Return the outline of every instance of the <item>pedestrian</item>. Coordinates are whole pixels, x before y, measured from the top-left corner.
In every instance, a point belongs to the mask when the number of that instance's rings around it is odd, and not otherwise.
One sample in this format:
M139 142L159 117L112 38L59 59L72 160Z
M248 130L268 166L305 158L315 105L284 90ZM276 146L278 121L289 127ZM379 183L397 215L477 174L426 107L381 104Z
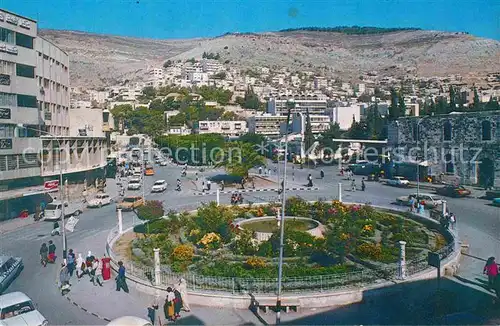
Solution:
M486 274L488 277L488 285L490 289L493 288L495 279L496 279L499 273L499 269L497 263L496 265L495 257L489 257L483 269L483 274Z
M68 255L67 258L67 266L70 278L72 276L75 269L75 255L73 251L73 249L69 249Z
M415 208L415 199L414 197L410 197L409 203L410 207L410 212L414 212Z
M225 187L224 180L221 180L221 184L220 182L221 187L221 191L224 191L224 185Z
M180 293L177 288L174 287L174 297L175 295L174 304L174 317L175 319L180 318L180 313L182 306L182 297Z
M190 311L190 307L188 302L187 291L187 283L185 279L184 278L180 278L178 283L177 288L181 295L182 303L182 309L187 312L189 312Z
M362 178L361 185L361 190L364 191L365 191L366 187L365 183L364 178Z
M205 183L206 182L202 181L202 187L201 185L202 191L203 192L205 192Z
M53 263L55 262L56 258L57 258L55 253L56 251L56 247L52 240L49 240L48 253L48 262Z
M87 269L90 270L92 269L92 264L94 260L94 257L91 252L92 251L88 251L88 253L86 257L85 262Z
M272 169L268 168L268 175L271 176L271 170Z
M313 186L312 178L312 176L310 173L308 176L308 185L306 186L311 187Z
M46 266L48 259L48 248L46 244L47 243L42 243L40 250L40 259L42 266L46 267Z
M356 190L356 186L355 179L352 179L351 184L351 191L355 192Z
M323 179L325 175L323 169L322 171L321 169L320 174L321 179Z
M211 181L209 180L207 180L207 191L210 191L211 189Z
M129 290L126 281L126 277L125 275L126 271L122 261L119 261L118 263L119 267L118 274L116 278L115 277L116 285L116 291L120 291L122 289L125 291L123 292L129 293Z
M423 215L425 214L425 208L424 204L419 202L417 207L418 213L418 214Z
M60 288L62 293L64 294L65 286L69 285L69 274L67 266L67 264L63 261L61 264L61 268L59 274Z
M454 213L450 213L449 216L450 225L452 230L456 229L455 228L456 221L456 217Z
M196 180L195 178L196 182L199 180L198 172L195 173L195 176Z
M78 255L78 257L76 260L76 269L77 267L76 275L79 280L83 275L87 274L85 261L82 256L80 252Z
M103 278L102 277L102 271L103 265L102 260L95 258L93 265L94 276L92 279L94 286L97 284L102 287Z
M175 321L175 316L174 303L175 295L171 287L167 287L167 294L164 305L164 310L165 318L170 321Z
M258 171L260 176L261 174L262 176L262 166L259 166Z
M154 306L152 305L147 308L148 312L148 317L150 320L152 325L155 325L156 312Z

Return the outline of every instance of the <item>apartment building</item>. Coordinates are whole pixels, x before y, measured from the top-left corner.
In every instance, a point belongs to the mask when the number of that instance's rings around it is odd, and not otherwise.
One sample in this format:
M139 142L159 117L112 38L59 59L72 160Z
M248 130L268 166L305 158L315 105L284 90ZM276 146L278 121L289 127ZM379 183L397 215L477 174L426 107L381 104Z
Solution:
M203 59L201 63L203 72L207 73L210 76L224 70L224 68L222 64L217 60L211 59Z
M328 130L331 124L331 120L329 116L325 115L311 115L310 113L309 117L311 124L311 129L313 134L320 134ZM306 128L307 119L307 115L302 113L295 113L292 118L291 123L291 128L290 132L299 134L304 135ZM286 125L285 121L282 125Z
M292 106L291 113L306 113L307 111L311 114L317 114L321 115L326 113L327 107L327 99L319 99L318 95L314 94L315 95L310 95L291 97L287 97L269 98L267 105L267 113L275 115L287 115L289 103Z
M247 123L246 121L199 121L195 132L200 134L213 133L221 134L226 136L235 138L240 136L248 132Z
M15 217L21 209L28 209L31 213L35 209L21 199L39 192L45 181L54 180L62 169L66 179L71 183L85 179L92 183L96 176L95 170L105 167L106 161L106 148L103 137L70 137L70 114L69 59L67 54L50 42L37 36L37 21L0 9L0 189L0 220ZM82 117L80 124L86 124ZM102 169L96 174L103 175Z
M270 137L280 137L280 127L282 123L286 123L287 117L282 115L262 114L264 115L250 117L247 121L248 123L248 131L252 133L261 134Z
M320 90L318 89L326 88L328 85L328 81L325 77L319 76L315 76L313 81L314 83L314 89Z

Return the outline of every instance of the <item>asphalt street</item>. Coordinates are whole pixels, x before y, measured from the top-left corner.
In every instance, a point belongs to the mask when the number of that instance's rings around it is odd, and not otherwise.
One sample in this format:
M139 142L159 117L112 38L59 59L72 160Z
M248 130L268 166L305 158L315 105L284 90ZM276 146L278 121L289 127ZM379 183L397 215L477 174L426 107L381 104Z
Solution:
M43 268L39 261L39 248L42 243L52 239L61 250L61 237L51 237L52 223L40 222L3 234L0 240L0 252L22 257L25 265L24 270L5 292L22 291L32 298L41 313L48 319L50 324L103 324L103 321L69 304L61 295L55 285L59 266L53 265ZM446 198L451 212L455 212L458 218L458 230L460 238L470 245L470 255L482 258L493 256L500 257L500 209L489 205L488 201L471 198L460 199ZM293 169L289 167L287 174L291 184L305 184L309 173L313 175L314 186L320 189L315 191L287 191L287 197L296 195L308 200L329 199L338 199L338 183L343 182L343 200L347 202L370 203L374 205L389 206L397 197L415 192L415 189L401 189L373 182L366 182L367 187L366 191L350 191L350 181L340 179L337 167L324 167L325 179L319 179L320 169ZM198 196L193 194L201 189L201 179L222 173L218 169L199 173L200 180L196 183L195 176L196 169L188 169L188 175L182 179L182 192L175 191L176 180L180 177L180 167L170 165L165 167L155 166L156 175L144 177L146 198L161 200L166 209L183 210L196 208L203 202L215 200L215 195ZM85 255L88 250L92 250L99 256L103 254L105 244L101 242L116 223L115 204L97 209L86 210L80 217L73 233L68 233L68 247ZM472 279L481 276L483 262L475 258L464 258L460 273L464 279ZM270 192L244 193L245 202L261 202L279 199L277 193ZM169 185L164 193L150 193L152 183L163 178ZM124 213L124 222L126 227L131 225L137 220L132 212ZM221 203L229 203L230 195L220 195ZM142 195L142 189L132 192L127 190L126 194L135 194ZM274 171L269 178L277 181ZM359 189L361 177L356 177Z

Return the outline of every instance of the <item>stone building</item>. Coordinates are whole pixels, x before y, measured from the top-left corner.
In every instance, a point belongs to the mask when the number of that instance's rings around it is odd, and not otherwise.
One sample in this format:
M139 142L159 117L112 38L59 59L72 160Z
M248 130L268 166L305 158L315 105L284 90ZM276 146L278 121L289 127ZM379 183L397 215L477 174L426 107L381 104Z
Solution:
M418 163L428 169L428 175L442 175L455 176L457 181L463 184L500 187L500 111L457 113L420 117L407 117L401 118L391 124L388 129L388 143L393 159L397 161Z

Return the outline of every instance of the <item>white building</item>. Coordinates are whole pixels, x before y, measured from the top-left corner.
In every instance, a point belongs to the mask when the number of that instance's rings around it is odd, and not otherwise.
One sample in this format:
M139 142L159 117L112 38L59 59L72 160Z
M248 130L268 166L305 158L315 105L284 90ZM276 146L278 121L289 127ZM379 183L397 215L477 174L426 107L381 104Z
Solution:
M319 89L325 88L328 86L328 82L326 78L321 76L315 76L314 79L314 89L320 90Z
M217 60L209 59L203 59L201 63L202 67L202 71L206 73L210 76L215 74L224 70L224 66Z
M187 127L186 125L182 125L184 126L180 126L172 127L168 128L164 135L178 135L182 136L192 134L192 129Z
M346 106L337 106L330 109L332 123L338 123L341 130L347 130L352 126L353 119L358 122L360 121L361 113L360 104L353 104Z
M327 115L311 115L310 113L309 117L311 124L311 129L313 134L320 134L328 130L331 124L331 118ZM291 128L290 133L299 134L303 137L306 129L307 115L302 113L295 113L291 122ZM286 126L286 122L282 124L282 132L287 130L283 128Z
M294 104L294 106L291 110L291 113L305 113L309 110L309 114L325 114L327 107L327 99L318 99L318 95L310 95L312 96L289 97L269 98L267 105L267 113L275 115L287 115L288 109L288 102Z
M286 122L287 117L279 115L264 114L259 116L255 116L248 118L248 128L249 132L253 133L260 134L271 137L278 137L280 134L280 127L282 123Z
M246 121L199 121L197 131L198 134L214 133L221 134L230 137L238 137L248 132L247 123Z
M71 107L70 112L70 136L101 137L105 137L103 127L104 123L103 118L103 110L100 108L93 108L90 106L79 106L77 107Z
M107 91L103 91L89 90L91 102L92 101L94 101L98 103L98 104L102 104L106 102L108 100L109 96L109 92Z

